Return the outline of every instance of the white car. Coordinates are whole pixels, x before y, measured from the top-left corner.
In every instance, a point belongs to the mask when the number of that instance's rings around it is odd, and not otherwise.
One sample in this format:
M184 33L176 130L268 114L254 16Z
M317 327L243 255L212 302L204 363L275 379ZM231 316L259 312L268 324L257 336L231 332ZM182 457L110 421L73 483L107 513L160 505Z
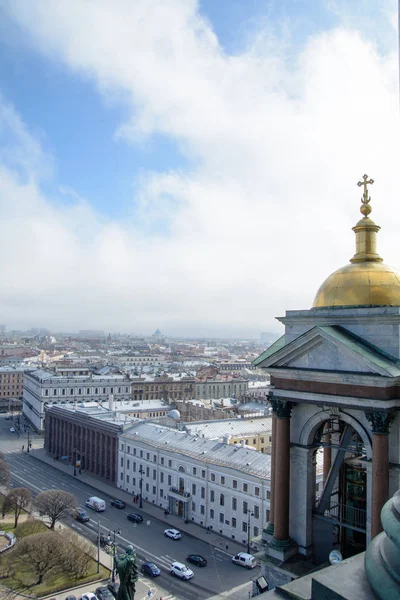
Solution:
M178 577L184 580L188 580L192 578L194 575L193 571L185 566L183 563L175 562L171 564L170 574Z
M175 540L181 539L182 536L181 532L175 529L167 529L163 532L165 536Z
M15 428L13 427L12 427L8 430L12 433L16 432L15 431Z

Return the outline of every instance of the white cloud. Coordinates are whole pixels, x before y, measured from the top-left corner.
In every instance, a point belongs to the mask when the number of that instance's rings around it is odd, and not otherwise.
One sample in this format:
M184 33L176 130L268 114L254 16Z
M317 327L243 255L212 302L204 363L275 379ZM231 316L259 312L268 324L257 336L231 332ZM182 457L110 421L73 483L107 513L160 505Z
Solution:
M354 246L352 227L358 219L360 190L355 185L365 171L374 177L373 216L383 229L378 243L386 262L397 263L399 216L396 197L399 154L397 63L395 52L379 49L353 23L315 34L302 49L273 44L268 32L261 31L256 40L237 56L226 56L209 24L199 14L195 0L153 1L151 12L147 1L70 0L66 2L40 1L2 3L45 55L62 62L70 69L93 80L107 101L117 95L131 99L132 117L115 134L135 143L155 132L171 137L188 157L192 166L184 172L146 173L137 184L137 207L128 223L104 222L82 199L57 209L45 199L36 182L23 183L12 171L5 170L0 189L7 230L2 255L7 257L8 280L0 293L5 308L3 320L18 321L23 309L26 324L39 320L64 329L92 326L133 331L149 331L158 327L171 333L254 333L274 327L272 318L288 309L309 308L322 279L351 258ZM35 139L18 139L35 172ZM7 252L21 224L14 221L16 209L23 216L24 236L19 232L16 252ZM381 9L390 17L392 1ZM163 223L169 235L156 233ZM14 208L6 207L11 196Z

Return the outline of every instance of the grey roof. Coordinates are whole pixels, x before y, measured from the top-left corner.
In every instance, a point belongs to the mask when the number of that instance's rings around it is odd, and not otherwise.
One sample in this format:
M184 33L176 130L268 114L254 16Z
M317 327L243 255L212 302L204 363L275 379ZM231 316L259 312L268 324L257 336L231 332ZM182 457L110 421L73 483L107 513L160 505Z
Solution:
M271 416L263 417L228 419L198 422L192 422L185 425L185 430L191 434L209 438L221 438L226 435L237 436L243 436L262 433L270 433L272 430L272 420ZM258 410L262 411L266 409L265 405L258 405Z
M124 431L120 437L128 442L141 441L159 450L163 449L167 451L194 458L204 463L218 465L237 470L261 478L270 479L270 456L244 446L229 444L205 438L200 438L185 432L174 430L152 423L142 421Z

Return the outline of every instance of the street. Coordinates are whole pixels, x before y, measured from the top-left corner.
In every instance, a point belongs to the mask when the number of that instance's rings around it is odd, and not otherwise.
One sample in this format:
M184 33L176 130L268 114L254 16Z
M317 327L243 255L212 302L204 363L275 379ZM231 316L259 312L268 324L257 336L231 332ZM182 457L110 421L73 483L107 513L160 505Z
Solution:
M175 541L164 537L165 523L152 516L148 516L145 511L132 504L121 510L110 506L112 497L98 491L77 478L60 471L56 468L38 460L20 449L26 443L25 436L18 437L9 431L11 421L6 421L4 415L0 415L0 450L5 451L11 474L11 484L15 487L28 487L34 496L46 489L63 489L72 493L77 498L78 506L86 509L90 517L90 523L81 524L71 517L64 521L80 533L95 543L99 524L101 533L115 535L118 551L124 550L128 544L132 544L137 554L139 567L144 560L154 562L161 570L161 575L150 582L154 589L159 585L173 597L188 600L206 599L236 588L240 588L228 595L233 600L241 600L248 597L248 592L251 588L251 582L258 573L258 568L251 572L235 565L231 562L232 554L205 542L185 532L185 526L182 522L182 540ZM170 575L169 568L173 561L183 562L193 570L195 576L189 581L182 581ZM103 513L97 513L85 508L85 502L91 495L98 495L106 501L107 507ZM208 565L204 568L188 565L186 558L189 553L199 553L207 559ZM143 517L143 523L137 525L127 520L128 512L139 512ZM32 445L42 445L42 438L32 435ZM114 496L118 498L118 488Z

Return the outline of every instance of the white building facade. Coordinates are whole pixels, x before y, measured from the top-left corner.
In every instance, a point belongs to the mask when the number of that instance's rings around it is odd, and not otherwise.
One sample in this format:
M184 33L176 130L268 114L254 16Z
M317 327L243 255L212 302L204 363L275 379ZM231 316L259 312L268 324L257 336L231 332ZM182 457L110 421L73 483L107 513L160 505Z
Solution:
M59 403L100 402L107 403L111 394L115 400L129 402L131 398L131 382L129 378L123 375L112 375L102 376L93 374L79 375L62 375L40 369L26 372L24 376L23 397L23 413L30 421L37 431L43 431L45 406Z
M118 487L135 495L142 495L143 499L182 517L183 522L192 522L221 534L226 537L246 544L261 534L269 519L270 457L245 447L229 445L219 441L200 438L151 423L141 422L119 435L118 470Z

